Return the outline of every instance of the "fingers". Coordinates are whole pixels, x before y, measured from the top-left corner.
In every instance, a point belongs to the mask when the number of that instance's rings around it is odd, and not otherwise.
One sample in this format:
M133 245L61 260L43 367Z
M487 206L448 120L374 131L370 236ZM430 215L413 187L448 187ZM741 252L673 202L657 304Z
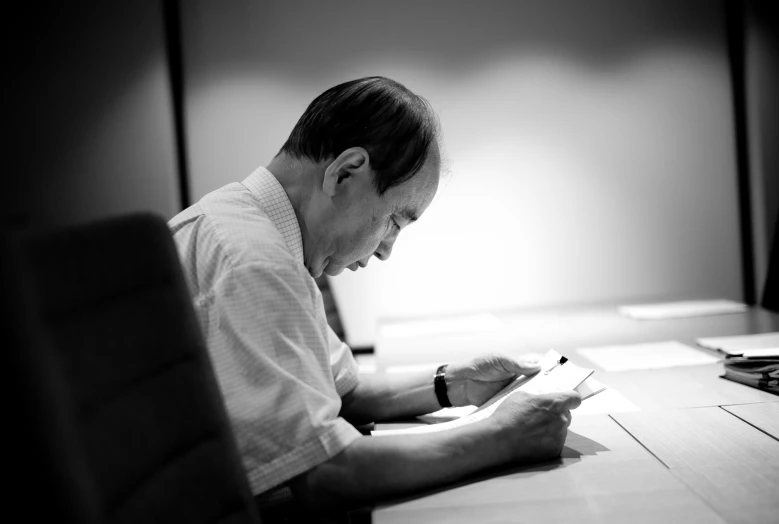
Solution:
M563 391L542 394L537 396L544 398L556 406L560 410L569 410L574 409L580 406L582 401L579 393L573 390Z
M572 415L570 411L571 410L565 409L561 414L563 418L565 425L567 429L570 425L572 421Z
M502 355L497 355L494 357L506 371L519 375L530 375L540 371L539 359L536 354L527 354L514 358Z
M575 409L580 406L582 401L581 396L578 392L574 391L565 391L557 393L557 396L562 408L568 410Z

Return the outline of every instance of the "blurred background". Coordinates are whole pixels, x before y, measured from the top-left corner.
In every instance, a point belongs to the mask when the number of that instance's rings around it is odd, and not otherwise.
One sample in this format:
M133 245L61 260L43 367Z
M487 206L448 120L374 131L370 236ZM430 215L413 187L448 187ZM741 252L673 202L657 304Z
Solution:
M134 2L88 2L12 6L4 17L5 61L10 72L3 84L6 165L0 214L4 225L22 229L46 228L143 210L169 218L210 191L243 178L272 159L310 100L341 81L369 75L390 76L431 101L442 125L446 173L436 199L421 220L403 232L388 262L321 282L328 298L334 298L347 342L358 349L374 345L377 320L531 306L676 297L735 299L753 303L762 286L779 205L779 24L771 2L754 0L525 0L266 1L147 0Z

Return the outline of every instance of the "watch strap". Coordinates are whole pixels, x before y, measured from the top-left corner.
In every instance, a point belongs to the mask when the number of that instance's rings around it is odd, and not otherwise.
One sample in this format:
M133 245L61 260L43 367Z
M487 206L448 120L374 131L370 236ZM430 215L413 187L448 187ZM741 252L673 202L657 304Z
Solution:
M448 365L445 364L438 367L438 368L434 376L434 390L439 404L444 408L453 407L447 395L447 388L445 380L445 372Z

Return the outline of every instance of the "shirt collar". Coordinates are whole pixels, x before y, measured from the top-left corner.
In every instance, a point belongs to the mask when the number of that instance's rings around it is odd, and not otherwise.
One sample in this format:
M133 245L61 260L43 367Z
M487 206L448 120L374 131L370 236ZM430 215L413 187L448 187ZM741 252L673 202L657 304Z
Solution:
M290 251L295 258L303 262L303 248L300 227L292 205L284 189L272 173L264 167L260 166L242 182L258 199L261 207L272 221L277 229L281 232Z

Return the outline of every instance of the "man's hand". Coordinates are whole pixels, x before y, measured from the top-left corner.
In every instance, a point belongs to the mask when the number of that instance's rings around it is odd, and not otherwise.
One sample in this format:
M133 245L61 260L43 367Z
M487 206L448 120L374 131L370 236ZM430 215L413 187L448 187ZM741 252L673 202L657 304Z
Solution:
M479 471L511 462L534 463L559 457L571 418L570 410L581 404L581 396L574 391L539 395L530 395L521 391L515 391L501 403L493 414L485 419L446 431L409 435L395 435L376 437L361 437L338 454L292 480L291 484L297 502L313 506L341 505L355 507L453 482Z
M567 434L567 429L571 422L571 411L581 404L581 395L574 391L561 392L533 395L517 390L504 400L491 417L501 428L501 434L507 437L503 441L506 446L506 451L517 461L539 461L560 456Z
M488 400L519 375L531 375L539 371L538 361L539 357L533 353L516 359L501 355L491 355L477 358L469 362L449 364L446 371L447 394L453 406L480 405Z

